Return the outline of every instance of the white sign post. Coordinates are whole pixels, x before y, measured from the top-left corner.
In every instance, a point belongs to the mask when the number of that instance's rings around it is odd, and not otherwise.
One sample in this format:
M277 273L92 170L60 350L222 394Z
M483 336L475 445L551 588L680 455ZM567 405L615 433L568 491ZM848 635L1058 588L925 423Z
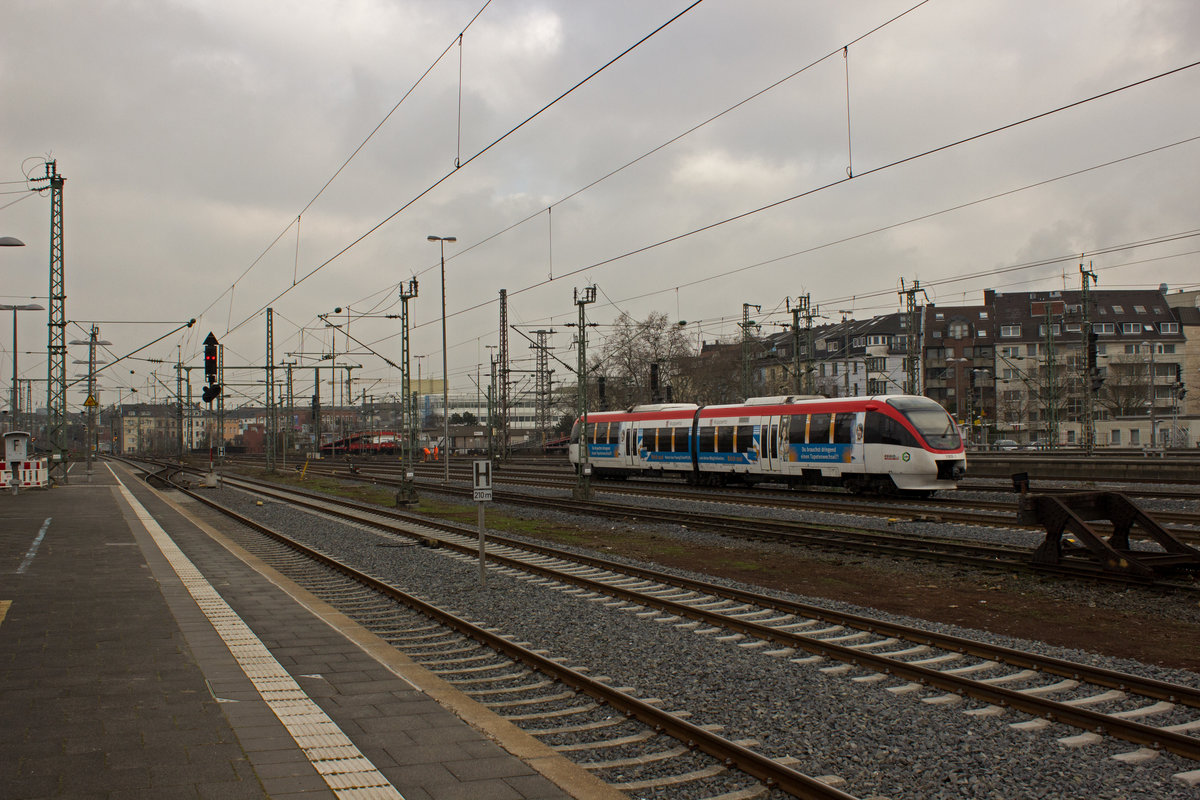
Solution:
M485 558L485 503L492 501L492 466L490 460L475 460L473 464L473 493L478 509L478 532L479 536L478 553L481 587L487 588Z

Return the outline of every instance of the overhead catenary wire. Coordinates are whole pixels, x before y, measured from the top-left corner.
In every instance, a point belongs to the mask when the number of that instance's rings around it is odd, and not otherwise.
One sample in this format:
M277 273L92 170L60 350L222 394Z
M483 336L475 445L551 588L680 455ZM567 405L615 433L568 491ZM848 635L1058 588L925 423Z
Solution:
M354 150L343 162L307 203L296 216L235 280L234 285L241 280L271 251L294 225L297 229L296 251L298 260L299 246L299 227L302 216L308 211L387 122L396 111L424 81L456 43L461 41L462 36L478 19L490 4L492 0L486 0L466 25L433 61ZM201 312L201 316L217 304L226 293L223 293ZM294 271L293 286L297 283ZM232 292L233 285L226 292Z
M535 119L666 28L703 2L703 0L696 0L685 8L657 27L536 111L482 148L414 196L389 215L300 278L259 307L236 325L228 324L226 334L238 329L299 285L344 255L396 217L435 189L464 167L482 156L520 130Z
M694 236L819 193L826 190L932 156L999 133L1055 115L1176 74L1200 66L1200 61L1195 61L1054 108L870 168L852 177L843 177L772 202L713 222L618 254L560 274L553 279L540 280L508 292L510 298L563 279L608 266L612 264ZM451 317L489 306L496 300L487 300L452 313ZM1200 137L1192 137L1175 143L1146 151L1140 155L1156 152L1165 148L1193 141ZM1129 156L1109 162L1114 164L1135 156ZM1076 173L1088 171L1104 165L1099 165Z
M640 155L626 162L553 202L545 210L548 214L553 207L561 205L606 181L633 166L717 121L738 109L767 94L842 52L843 47L839 47L826 53L733 104L697 123ZM457 252L460 256L509 232L540 216L544 211L539 210L470 245L459 248ZM931 0L922 0L906 10L876 25L848 42L844 47L858 43L905 17Z

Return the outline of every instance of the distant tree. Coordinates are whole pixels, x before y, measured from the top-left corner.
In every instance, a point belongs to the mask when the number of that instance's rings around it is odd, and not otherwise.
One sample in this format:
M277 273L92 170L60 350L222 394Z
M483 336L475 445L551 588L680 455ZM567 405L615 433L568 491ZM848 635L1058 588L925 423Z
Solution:
M469 426L478 424L478 419L474 413L468 412L455 413L450 416L449 422L453 425L462 425Z
M666 387L672 387L675 401L679 399L674 389L682 376L681 368L692 353L682 326L661 312L652 312L645 320L637 321L625 312L619 316L609 333L596 349L597 355L594 375L589 376L589 389L594 391L595 379L604 375L606 400L609 408L618 408L665 399ZM651 364L658 364L660 398L652 397Z

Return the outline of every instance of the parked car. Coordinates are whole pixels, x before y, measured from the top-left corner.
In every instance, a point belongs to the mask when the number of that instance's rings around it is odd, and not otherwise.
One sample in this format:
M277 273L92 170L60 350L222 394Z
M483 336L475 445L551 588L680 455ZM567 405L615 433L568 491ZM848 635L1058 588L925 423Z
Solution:
M993 444L994 449L1002 451L1015 451L1021 447L1017 441L1009 439L1000 439L994 441Z

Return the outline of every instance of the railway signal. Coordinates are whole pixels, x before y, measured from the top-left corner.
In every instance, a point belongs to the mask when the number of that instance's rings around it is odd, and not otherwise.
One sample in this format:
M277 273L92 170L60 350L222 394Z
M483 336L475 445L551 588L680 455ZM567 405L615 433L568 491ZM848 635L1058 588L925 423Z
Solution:
M204 364L206 385L202 391L202 400L206 403L211 403L221 395L221 388L218 382L218 341L211 331L204 341Z

